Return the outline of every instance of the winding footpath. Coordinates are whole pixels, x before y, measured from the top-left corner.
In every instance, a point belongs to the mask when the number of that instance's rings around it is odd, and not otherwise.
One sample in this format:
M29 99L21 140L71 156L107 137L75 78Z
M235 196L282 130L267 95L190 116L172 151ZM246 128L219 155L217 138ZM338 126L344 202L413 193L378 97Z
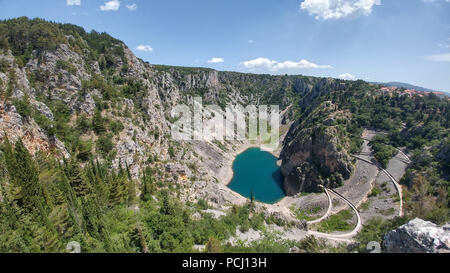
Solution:
M326 213L322 217L312 221L308 221L307 224L310 225L318 223L324 220L330 216L332 211L332 200L328 189L327 189L322 186L319 186L323 188L328 198L328 209Z
M388 176L393 183L399 195L400 204L399 207L399 216L402 217L403 215L403 196L402 187L394 177L386 170L379 165L379 164L358 156L356 155L352 155L353 157L357 159L368 163L376 166Z
M399 153L403 155L406 159L408 163L412 163L412 161L409 157L409 156L405 154L402 150L394 147L395 149L399 151Z
M361 230L362 226L361 216L360 215L356 207L346 198L334 190L324 188L329 198L329 200L330 204L332 204L330 195L329 196L329 191L331 192L348 204L355 213L357 217L357 223L355 228L351 231L347 233L341 234L331 234L323 233L315 231L308 231L308 235L312 235L318 237L339 241L344 241L351 242L351 238L355 236ZM331 205L329 207L330 214L331 213L331 209L332 205ZM326 218L330 215L327 211L327 214L325 218ZM323 219L319 220L322 221Z
M346 198L335 190L331 189L324 188L326 194L328 198L328 209L324 216L318 219L311 221L307 222L308 225L316 224L328 218L332 213L332 209L333 207L330 192L334 194L339 198L343 200L355 213L357 217L357 223L355 228L351 231L347 233L341 234L331 234L323 233L315 231L308 231L307 234L328 239L339 241L344 241L351 242L351 239L358 234L362 227L362 222L361 217L356 207ZM380 170L387 175L394 185L398 193L400 202L399 209L399 217L403 216L403 198L402 187L394 176L390 172L383 168L377 163L362 157L355 155L351 155L357 159L376 166ZM409 164L413 161L400 149L396 148L399 152L406 159L403 163ZM370 151L366 151L360 155L371 156L372 153ZM363 138L365 141L366 148L370 139Z

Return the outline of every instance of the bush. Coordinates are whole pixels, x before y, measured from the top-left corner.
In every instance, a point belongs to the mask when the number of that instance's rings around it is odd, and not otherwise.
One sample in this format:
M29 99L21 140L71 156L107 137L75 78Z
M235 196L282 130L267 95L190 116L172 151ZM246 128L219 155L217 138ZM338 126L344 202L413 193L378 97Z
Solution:
M4 59L0 59L0 72L6 73L8 70L9 65L8 64L6 60Z
M91 141L80 141L78 144L77 150L78 150L77 158L84 162L88 161L91 157L92 143Z
M53 122L44 115L37 113L33 117L36 122L46 133L49 137L55 136L56 132L56 130Z
M13 102L17 112L23 117L21 118L27 118L31 116L33 112L33 109L29 101L28 96L29 95L25 95L21 100L19 99L14 99Z
M397 154L397 150L391 146L380 143L375 142L371 142L372 148L374 152L374 157L383 168L387 168L387 166L391 158L395 156Z
M97 135L100 135L106 132L106 126L105 121L100 111L96 110L92 119L92 128Z
M121 121L112 121L109 126L112 133L116 135L121 132L124 128L124 127Z
M112 144L111 136L102 136L97 140L96 147L98 152L102 154L103 157L107 157L107 155L111 152L114 147L113 142Z
M85 115L78 117L76 123L76 128L83 134L89 132L91 129L91 124L88 119Z

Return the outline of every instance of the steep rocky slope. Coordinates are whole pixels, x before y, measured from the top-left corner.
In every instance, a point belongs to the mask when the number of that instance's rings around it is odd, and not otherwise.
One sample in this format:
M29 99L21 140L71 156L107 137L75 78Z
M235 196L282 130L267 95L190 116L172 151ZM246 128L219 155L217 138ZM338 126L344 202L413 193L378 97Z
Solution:
M282 112L283 133L288 132L281 148L282 171L285 178L284 187L287 194L292 195L305 191L318 191L320 186L337 187L353 173L353 163L348 154L361 146L360 137L363 127L368 125L366 112L355 117L353 112L361 112L376 98L385 99L378 86L360 81L355 82L295 75L259 75L230 72L220 72L205 68L193 68L152 65L139 59L120 41L104 33L87 32L76 26L50 23L37 19L21 18L2 22L0 62L1 117L0 132L2 140L5 133L14 141L22 137L30 151L50 151L62 157L76 157L83 165L92 157L114 168L126 165L134 179L138 179L146 166L159 169L157 179L177 183L186 190L186 195L193 195L188 189L199 187L207 198L216 182L226 183L223 167L244 142L175 142L170 137L172 107L182 103L191 104L194 97L202 97L204 104L216 104L222 107L228 104L279 105ZM377 128L392 123L394 114L384 117L380 114L374 122ZM216 196L213 200L224 199Z
M328 100L320 105L304 119L296 122L291 128L286 137L281 154L282 164L281 169L285 178L284 183L284 187L288 195L294 195L300 192L309 191L320 191L319 185L332 188L342 185L343 181L350 178L353 171L353 164L350 158L349 153L350 142L345 132L338 125L339 120L346 120L350 119L351 113L344 111L339 111L336 105Z
M202 97L204 104L216 104L222 108L228 104L279 105L282 112L280 134L284 140L279 148L285 192L289 195L320 190L320 185L335 189L347 180L341 190L348 199L368 192L371 186L368 173L355 167L350 155L361 151L364 128L382 129L386 134L376 138L376 159L389 160L395 147L407 150L412 162L402 182L405 187L405 212L441 224L448 222L449 193L448 172L449 102L432 95L424 97L409 95L393 88L386 92L378 84L294 75L259 75L231 72L221 72L205 68L175 67L149 64L137 58L126 45L104 33L86 32L77 26L51 23L38 19L19 18L0 22L0 212L1 221L0 251L60 251L62 244L72 240L84 239L83 245L93 252L114 251L113 244L123 251L190 251L194 244L205 244L213 235L222 240L229 239L238 227L244 230L250 227L260 230L275 224L280 231L289 226L297 231L286 237L295 239L304 235L304 221L297 221L289 204L298 203L298 209L305 209L306 204L320 195L307 195L305 199L290 196L274 206L257 203L247 206L248 200L229 189L226 184L232 177L231 165L236 154L255 144L248 141L174 141L171 136L172 123L178 119L170 115L174 106L184 104L192 107L194 97ZM41 206L33 208L23 201L25 197ZM30 238L29 244L24 244L21 238ZM374 187L372 195L381 190Z
M308 97L301 103L311 105L319 96L340 85L334 80L297 76L282 76L256 75L228 72L220 72L209 69L160 66L153 66L137 58L123 43L104 34L88 33L77 27L69 25L54 25L41 20L29 21L25 18L19 18L15 23L29 25L32 30L38 24L43 29L51 26L56 34L44 34L43 39L51 44L37 49L32 36L18 38L26 39L28 47L24 48L14 40L18 34L10 29L8 40L2 48L0 59L2 65L0 86L3 94L1 123L2 139L6 134L14 142L19 138L24 138L25 144L30 151L51 151L62 157L76 156L83 161L92 156L110 164L113 169L127 164L134 178L139 178L140 172L149 162L149 158L158 158L158 163L149 163L160 167L162 177L172 180L177 171L188 175L187 180L203 180L207 184L222 176L219 170L228 157L223 148L233 150L243 143L223 143L173 142L170 137L171 113L173 106L182 103L190 103L194 97L201 96L205 104L217 104L223 107L228 104L277 104L284 110L304 96ZM313 144L332 145L332 140L312 129L302 136L320 135ZM334 162L336 158L327 155L329 172L334 172L337 164L341 170L351 171L351 167ZM286 112L282 122L287 125L295 116L295 107ZM308 146L290 133L289 137L296 140L290 147L295 150L297 145ZM91 123L94 128L97 120L99 128L84 129L82 124ZM163 161L172 162L176 167L161 167ZM320 181L312 179L309 187L300 187L308 190ZM317 149L311 156L318 158L304 161L321 160ZM293 156L291 162L283 161L288 165L299 165ZM317 171L321 166L310 165L311 172ZM291 186L287 182L286 191L291 192ZM288 177L290 170L284 168ZM111 144L104 138L111 138Z

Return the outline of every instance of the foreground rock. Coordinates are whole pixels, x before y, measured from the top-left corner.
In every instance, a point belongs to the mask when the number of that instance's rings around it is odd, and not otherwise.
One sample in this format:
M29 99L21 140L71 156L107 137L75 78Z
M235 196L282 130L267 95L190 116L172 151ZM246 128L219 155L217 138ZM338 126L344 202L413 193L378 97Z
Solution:
M385 237L384 242L387 252L394 253L450 253L450 224L440 227L432 223L417 218L389 233Z

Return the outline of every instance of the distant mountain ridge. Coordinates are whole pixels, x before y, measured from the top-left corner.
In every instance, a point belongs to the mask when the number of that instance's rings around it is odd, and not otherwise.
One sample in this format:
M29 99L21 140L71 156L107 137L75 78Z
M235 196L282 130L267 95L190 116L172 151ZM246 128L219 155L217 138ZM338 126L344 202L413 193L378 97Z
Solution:
M443 91L434 90L427 88L422 87L413 85L411 84L399 82L389 82L385 83L379 83L392 88L394 86L396 87L408 89L413 89L418 91L429 92L440 92L444 93L445 96L450 96L450 93Z

